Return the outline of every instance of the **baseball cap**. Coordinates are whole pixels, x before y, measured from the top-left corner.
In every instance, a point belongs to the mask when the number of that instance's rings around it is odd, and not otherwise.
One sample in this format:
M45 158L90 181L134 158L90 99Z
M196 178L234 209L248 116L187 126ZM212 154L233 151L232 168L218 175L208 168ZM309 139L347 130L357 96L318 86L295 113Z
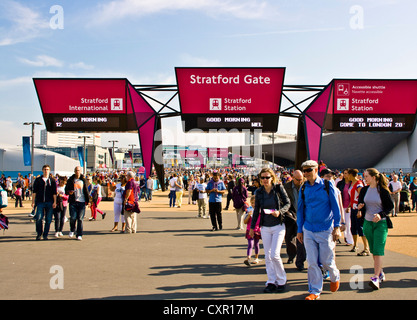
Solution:
M323 168L325 169L321 170L320 175L320 177L323 177L325 175L330 174L334 175L335 173L329 169L327 168Z

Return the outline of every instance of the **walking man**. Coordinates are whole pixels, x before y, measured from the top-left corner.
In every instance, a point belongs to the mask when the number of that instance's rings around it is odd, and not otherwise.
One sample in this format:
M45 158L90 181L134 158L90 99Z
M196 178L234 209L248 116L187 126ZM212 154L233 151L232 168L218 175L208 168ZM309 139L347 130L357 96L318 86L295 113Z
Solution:
M319 263L324 269L329 271L331 283L330 288L331 292L335 292L339 289L340 281L340 273L336 266L334 250L335 242L340 235L340 225L341 215L336 188L333 184L326 181L318 176L318 165L316 161L309 160L302 163L302 169L306 181L300 190L298 199L297 220L298 229L297 238L305 247L307 256L308 268L308 285L310 295L306 297L306 300L315 300L319 298L323 288L323 277Z
M303 244L299 242L296 238L297 234L297 210L299 191L304 182L303 173L299 170L293 171L292 180L288 182L283 185L286 192L290 200L291 205L290 208L286 214L285 223L286 230L285 237L286 248L288 257L288 264L292 264L294 262L294 258L296 258L295 264L298 270L300 271L304 270L304 262L306 259L306 254L305 249Z
M212 231L222 230L222 197L226 190L224 183L220 180L220 176L218 171L214 169L212 180L209 181L206 188L206 191L209 195L209 214L211 219L212 227Z
M36 214L35 218L36 222L36 229L37 235L36 240L40 240L43 235L43 240L48 240L48 236L50 225L52 221L53 211L56 207L57 187L56 182L54 178L50 177L50 166L46 164L42 168L43 175L39 177L34 181L33 190L32 203L32 207L35 208L36 206ZM43 229L43 219L45 215L45 225Z
M82 240L83 230L83 221L85 214L85 208L89 202L89 194L86 181L84 177L81 173L81 167L77 166L74 170L74 175L71 176L68 181L65 189L65 193L70 196L68 200L69 202L70 224L70 230L69 237L73 239L75 231L78 240Z

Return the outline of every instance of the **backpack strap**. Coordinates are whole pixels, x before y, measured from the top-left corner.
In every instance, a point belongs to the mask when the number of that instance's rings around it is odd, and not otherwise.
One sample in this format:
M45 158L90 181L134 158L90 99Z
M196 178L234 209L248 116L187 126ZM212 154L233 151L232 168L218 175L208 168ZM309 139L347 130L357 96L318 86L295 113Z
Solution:
M329 195L329 194L330 190L329 192L330 186L329 185L329 181L325 179L323 179L324 181L325 189L328 195Z
M325 179L323 179L325 187L325 189L329 197L330 190L329 192L330 187L329 185L329 181ZM303 201L304 203L305 199L304 191L305 189L305 185L306 181L305 184L304 182L301 188L301 193Z

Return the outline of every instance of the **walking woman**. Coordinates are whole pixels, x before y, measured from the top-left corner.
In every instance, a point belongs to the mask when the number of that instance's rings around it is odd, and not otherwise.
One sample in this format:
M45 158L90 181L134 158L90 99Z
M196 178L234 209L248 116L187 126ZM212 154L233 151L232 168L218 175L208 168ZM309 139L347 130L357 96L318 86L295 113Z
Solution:
M91 217L88 221L95 221L97 216L97 212L101 214L103 220L105 218L106 214L106 213L97 208L102 198L101 191L101 187L102 181L97 175L94 179L95 184L93 184L92 189L90 194L91 198Z
M125 186L127 182L126 177L123 173L120 177L120 182L118 183L113 187L111 187L111 191L115 191L114 204L114 226L112 230L111 228L111 232L117 231L118 230L118 226L120 219L122 222L122 233L126 232L125 231L125 225L126 227L125 218L123 212L123 194L125 190Z
M364 178L367 186L363 187L359 195L358 206L359 211L358 215L364 216L364 221L363 230L369 244L370 250L373 256L374 264L374 274L371 278L369 285L375 290L379 289L381 282L385 281L385 275L382 268L382 259L384 252L388 231L388 225L390 221L389 214L393 209L394 205L392 201L388 187L388 182L384 175L380 173L375 168L368 168L364 173Z
M184 187L183 180L181 176L178 176L178 178L175 184L176 188L176 206L177 208L181 208L182 204L183 193Z
M237 221L237 230L243 230L243 218L245 211L245 210L244 206L248 196L246 187L245 186L245 181L243 178L239 178L237 182L237 185L233 188L232 192L232 196L234 207L236 211Z
M60 177L59 178L59 184L57 188L57 196L56 207L53 212L54 217L55 221L55 237L59 238L57 237L63 236L63 232L62 234L68 204L68 200L69 196L65 194L65 186L67 182L67 177L62 176Z
M354 241L352 250L350 252L358 252L358 236L361 237L364 247L363 251L356 254L359 256L369 256L369 247L368 242L363 232L363 218L358 218L357 214L358 212L358 200L359 194L364 185L362 181L359 179L358 174L359 171L356 169L348 169L348 176L351 183L349 190L350 196L350 201L351 215L350 219L351 223L351 233Z
M263 168L259 174L261 181L261 186L257 191L255 195L255 206L250 229L249 234L252 238L255 236L254 231L259 214L261 215L260 222L261 234L265 255L266 272L268 279L266 283L265 293L283 292L285 290L287 278L280 254L281 247L285 236L284 213L290 208L290 201L286 192L281 184L277 184L277 179L272 169L268 168Z

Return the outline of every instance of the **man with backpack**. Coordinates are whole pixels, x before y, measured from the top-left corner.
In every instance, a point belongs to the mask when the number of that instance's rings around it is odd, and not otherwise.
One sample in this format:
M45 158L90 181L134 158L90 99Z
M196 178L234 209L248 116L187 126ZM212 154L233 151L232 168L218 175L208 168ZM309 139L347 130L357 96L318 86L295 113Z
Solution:
M315 300L319 298L323 288L323 274L318 262L320 262L324 269L329 271L331 283L330 288L331 292L335 292L339 289L340 281L340 273L336 266L334 250L335 242L340 235L341 215L336 188L332 183L327 182L318 176L318 165L316 161L309 160L302 163L302 170L306 181L302 187L298 198L297 219L298 230L297 239L304 244L307 253L308 271L308 285L310 295L306 297L306 300Z
M56 207L57 187L56 182L54 178L50 177L50 170L51 170L49 165L44 165L42 168L43 175L35 179L33 186L32 207L36 209L35 222L36 220L36 229L37 235L36 240L40 240L43 235L43 240L48 240L48 236L50 225L52 221L53 211ZM43 218L45 215L45 225L43 229Z

